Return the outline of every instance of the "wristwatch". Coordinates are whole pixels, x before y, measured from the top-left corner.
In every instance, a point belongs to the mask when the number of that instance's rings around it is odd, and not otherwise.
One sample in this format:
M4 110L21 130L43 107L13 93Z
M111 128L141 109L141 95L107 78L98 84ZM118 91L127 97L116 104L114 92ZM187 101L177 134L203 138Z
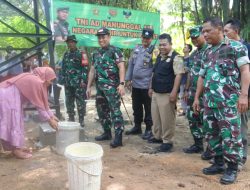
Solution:
M120 82L120 85L124 85L126 83L124 82Z

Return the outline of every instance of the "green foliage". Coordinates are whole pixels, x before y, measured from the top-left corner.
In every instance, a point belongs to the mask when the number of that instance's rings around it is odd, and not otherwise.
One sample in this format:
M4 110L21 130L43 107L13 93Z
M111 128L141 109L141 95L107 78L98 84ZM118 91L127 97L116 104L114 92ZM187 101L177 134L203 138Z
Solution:
M183 0L183 22L182 19L182 13L181 0L173 0L169 1L165 0L158 0L155 5L155 6L159 7L161 13L162 23L162 27L161 29L162 33L168 33L171 35L173 43L173 48L177 50L178 52L182 54L182 50L184 46L185 43L190 43L190 41L184 40L183 33L182 31L183 29L186 37L186 31L191 27L197 24L200 17L200 10L197 14L195 7L195 4L193 0ZM197 4L199 11L200 9L200 4Z
M64 1L75 2L84 3L97 4L106 6L110 6L126 8L131 9L140 10L144 11L157 12L158 10L153 7L154 1L155 0L62 0Z
M0 6L1 11L0 14L0 20L7 24L11 27L18 31L20 33L28 33L35 34L36 32L35 25L30 21L13 10L8 6L3 3ZM33 46L34 44L22 37L2 37L0 41L0 47L5 47L9 45L10 45L16 48L29 48ZM33 18L33 14L32 0L28 0L24 1L20 0L10 0L9 2L20 9L22 11ZM17 33L2 23L0 23L0 32L3 33ZM40 7L39 12L40 24L41 22L44 26L45 24L45 17ZM30 38L33 42L37 40L34 38ZM40 33L46 33L42 30L40 30ZM41 41L46 40L41 38Z
M200 0L202 7L203 18L212 17L217 17L221 18L224 22L231 18L239 19L241 21L242 27L242 37L247 40L249 41L250 39L250 1L248 0L223 0L219 1L207 0Z
M154 0L96 0L64 0L66 1L84 3L97 4L105 6L109 6L120 7L125 8L138 10L145 11L154 12L158 12L158 10L153 6L154 2ZM130 56L131 50L129 49L123 49L124 54L126 59ZM91 48L87 47L86 50L89 58L91 57L91 53L95 48ZM64 48L63 47L60 47L58 52L57 50L58 57L61 57L62 55L62 51L60 51ZM65 46L64 47L65 49Z

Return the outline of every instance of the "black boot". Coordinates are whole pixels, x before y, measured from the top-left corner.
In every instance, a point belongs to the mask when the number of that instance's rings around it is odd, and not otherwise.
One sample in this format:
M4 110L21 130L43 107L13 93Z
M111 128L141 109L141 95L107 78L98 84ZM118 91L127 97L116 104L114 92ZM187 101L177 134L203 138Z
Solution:
M152 125L146 125L146 127L145 131L142 135L142 139L145 140L147 140L153 136L151 129L152 129Z
M82 128L85 126L84 121L85 120L79 120L80 126Z
M191 146L189 148L185 148L183 149L184 153L192 154L193 153L199 153L203 152L204 148L203 150L203 139L201 138L194 138L195 143Z
M75 122L75 119L74 115L69 115L69 121Z
M115 148L121 146L122 146L122 132L124 131L120 130L119 131L115 131L115 137L113 141L113 142L110 143L111 148Z
M98 136L95 137L95 140L98 141L111 140L112 139L111 130L108 130L104 131L104 133L102 135Z
M224 173L220 180L220 183L225 184L225 185L234 183L237 177L238 165L237 163L228 162L228 167Z
M142 139L145 140L146 140L150 139L153 135L151 130L145 130L144 134L142 135Z
M203 169L203 173L206 175L212 175L219 174L223 173L225 169L223 156L215 156L214 159L215 162L210 167L206 168Z
M143 133L142 132L141 125L137 124L135 124L135 126L131 129L125 132L126 135L135 135Z
M208 147L207 147L205 152L201 155L201 159L204 160L211 160L213 158L213 154L212 156L211 152Z

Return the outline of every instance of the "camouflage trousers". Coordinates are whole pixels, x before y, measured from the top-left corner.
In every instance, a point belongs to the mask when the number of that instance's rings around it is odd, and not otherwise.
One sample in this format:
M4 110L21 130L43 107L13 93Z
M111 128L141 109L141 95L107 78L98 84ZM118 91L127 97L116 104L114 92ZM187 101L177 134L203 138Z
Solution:
M204 132L207 143L208 141L208 146L214 156L219 156L223 155L225 161L230 162L237 163L241 162L243 154L243 149L241 133L241 129L240 125L241 125L240 115L238 112L237 108L231 108L227 107L218 109L216 108L210 108L206 107L204 110L204 120L203 118L204 126Z
M188 102L187 111L187 117L189 122L189 126L191 133L194 138L198 138L199 139L203 138L203 109L197 114L195 114L192 105L193 105L193 101L189 100Z
M241 131L242 135L243 151L243 157L247 158L248 152L248 116L249 118L248 114L250 114L250 111L249 111L245 113L242 113L241 116Z
M111 86L103 88L99 88L97 85L96 100L96 105L99 118L104 131L110 130L113 125L115 130L115 131L124 130L124 124L122 114L120 108L121 103L120 100L120 96L118 93L116 88Z
M86 112L86 101L85 103L86 95L86 88L75 87L69 86L65 86L65 92L66 104L67 112L70 118L75 116L75 110L74 112L75 104L75 100L76 102L79 119L79 122L82 126L84 123L84 116Z

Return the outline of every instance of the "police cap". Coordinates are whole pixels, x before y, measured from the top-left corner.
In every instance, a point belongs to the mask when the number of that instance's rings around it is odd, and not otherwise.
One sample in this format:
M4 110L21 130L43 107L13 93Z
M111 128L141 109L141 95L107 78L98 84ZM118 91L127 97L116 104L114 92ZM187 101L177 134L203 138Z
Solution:
M145 38L153 38L154 32L154 30L149 28L143 28L142 33L142 37Z
M110 32L107 28L103 27L99 29L98 30L96 34L96 36L105 35L110 35Z

